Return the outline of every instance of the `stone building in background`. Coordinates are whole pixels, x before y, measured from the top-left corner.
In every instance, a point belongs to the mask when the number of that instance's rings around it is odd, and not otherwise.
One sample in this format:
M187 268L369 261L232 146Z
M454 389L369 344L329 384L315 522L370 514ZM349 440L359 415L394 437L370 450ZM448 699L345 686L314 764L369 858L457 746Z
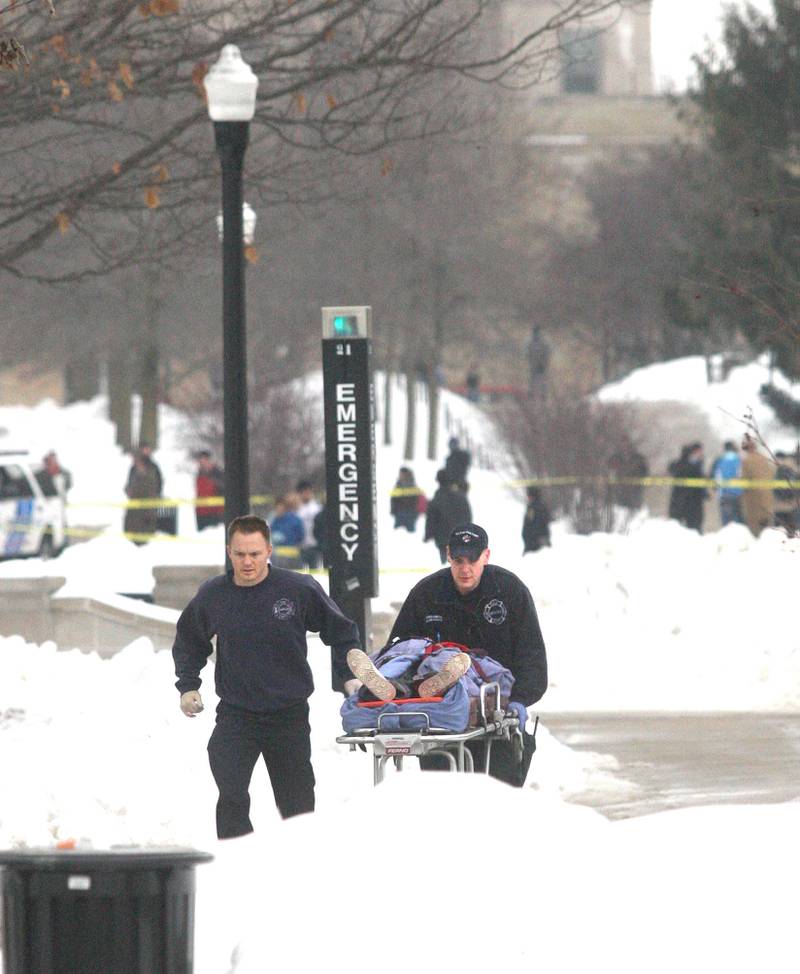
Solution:
M511 151L525 154L531 176L520 194L529 209L541 223L565 238L588 238L596 231L592 211L583 188L596 165L618 167L622 171L644 161L652 149L670 144L687 134L672 103L654 91L650 1L646 1L586 18L561 30L557 47L550 38L546 69L536 84L513 93L506 106L502 130ZM548 336L552 352L549 369L554 376L568 372L582 392L595 387L602 381L603 367L596 352L579 339L571 341L569 322L560 322L558 336ZM553 0L507 0L504 21L497 29L503 44L515 41L553 17L564 5ZM502 343L504 362L496 364L507 385L512 369L516 387L526 388L525 353L535 321L508 326ZM548 256L546 240L542 241L541 264L530 267L533 275L541 273ZM586 322L576 322L576 332L586 329ZM486 381L492 382L491 368L486 368ZM513 359L508 353L516 346L517 354Z

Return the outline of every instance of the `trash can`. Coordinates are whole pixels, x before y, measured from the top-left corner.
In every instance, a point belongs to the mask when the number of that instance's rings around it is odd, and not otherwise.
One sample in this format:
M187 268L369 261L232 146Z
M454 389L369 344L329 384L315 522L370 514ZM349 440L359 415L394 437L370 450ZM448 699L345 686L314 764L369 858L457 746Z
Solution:
M106 850L34 850L0 851L0 870L2 877L4 974L193 974L195 864L211 861L213 856L191 849L177 848Z

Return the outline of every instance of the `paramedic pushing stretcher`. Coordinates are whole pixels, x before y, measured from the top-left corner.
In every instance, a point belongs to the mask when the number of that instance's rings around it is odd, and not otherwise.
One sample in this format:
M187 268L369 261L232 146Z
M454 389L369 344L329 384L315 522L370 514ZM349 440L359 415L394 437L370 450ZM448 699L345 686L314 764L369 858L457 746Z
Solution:
M218 838L229 838L251 833L249 783L259 755L264 757L278 810L284 818L313 810L315 781L311 761L308 699L314 688L307 656L306 632L319 632L323 642L333 648L334 668L342 680L351 676L346 663L347 651L361 645L358 630L312 577L269 565L272 550L269 527L263 519L249 515L234 519L228 527L228 554L233 570L204 583L179 618L173 652L182 712L191 718L202 710L199 675L212 651L211 637L217 636L215 682L219 702L216 723L208 745L211 770L219 791L216 816Z
M455 527L450 536L447 552L449 567L438 571L420 581L409 593L394 624L389 640L428 637L436 642L450 641L462 644L474 651L482 651L509 669L515 677L508 709L518 716L523 734L523 752L521 765L509 741L498 741L492 746L490 775L520 788L524 783L535 748L535 738L524 730L528 708L542 697L547 687L546 651L531 593L523 582L510 571L488 563L490 554L486 531L475 523ZM481 741L468 743L479 768L483 765L485 744ZM425 757L420 762L423 767L446 767L441 758Z

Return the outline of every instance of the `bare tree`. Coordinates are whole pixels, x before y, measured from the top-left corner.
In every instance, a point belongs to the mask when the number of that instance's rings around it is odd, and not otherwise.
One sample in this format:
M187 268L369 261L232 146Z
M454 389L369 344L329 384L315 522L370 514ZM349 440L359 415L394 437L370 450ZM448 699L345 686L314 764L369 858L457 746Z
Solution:
M90 6L77 0L62 0L55 19L34 5L18 3L7 9L5 26L11 36L24 35L30 65L6 74L0 87L0 118L6 174L0 196L0 267L15 275L52 280L102 273L141 258L141 241L126 221L145 208L161 208L171 216L160 246L167 253L191 241L208 218L208 204L217 194L216 163L210 144L202 77L224 43L237 41L261 81L246 178L264 203L325 198L335 190L329 152L351 159L460 124L459 94L468 80L519 85L537 78L552 58L559 30L567 23L615 7L627 0L562 0L540 25L506 45L492 26L501 22L503 0L241 0L233 7L226 0L100 0Z

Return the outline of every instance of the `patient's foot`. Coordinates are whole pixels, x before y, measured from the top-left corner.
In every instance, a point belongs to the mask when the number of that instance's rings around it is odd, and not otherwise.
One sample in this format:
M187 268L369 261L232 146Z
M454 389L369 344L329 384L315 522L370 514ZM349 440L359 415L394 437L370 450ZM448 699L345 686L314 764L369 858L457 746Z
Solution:
M434 696L440 695L456 683L470 668L471 660L468 654L460 653L451 657L443 664L442 669L426 679L419 685L418 692L421 697Z
M347 652L347 662L350 669L353 673L376 698L386 701L392 701L396 695L396 689L392 682L384 677L374 665L367 654L359 649L353 648Z

